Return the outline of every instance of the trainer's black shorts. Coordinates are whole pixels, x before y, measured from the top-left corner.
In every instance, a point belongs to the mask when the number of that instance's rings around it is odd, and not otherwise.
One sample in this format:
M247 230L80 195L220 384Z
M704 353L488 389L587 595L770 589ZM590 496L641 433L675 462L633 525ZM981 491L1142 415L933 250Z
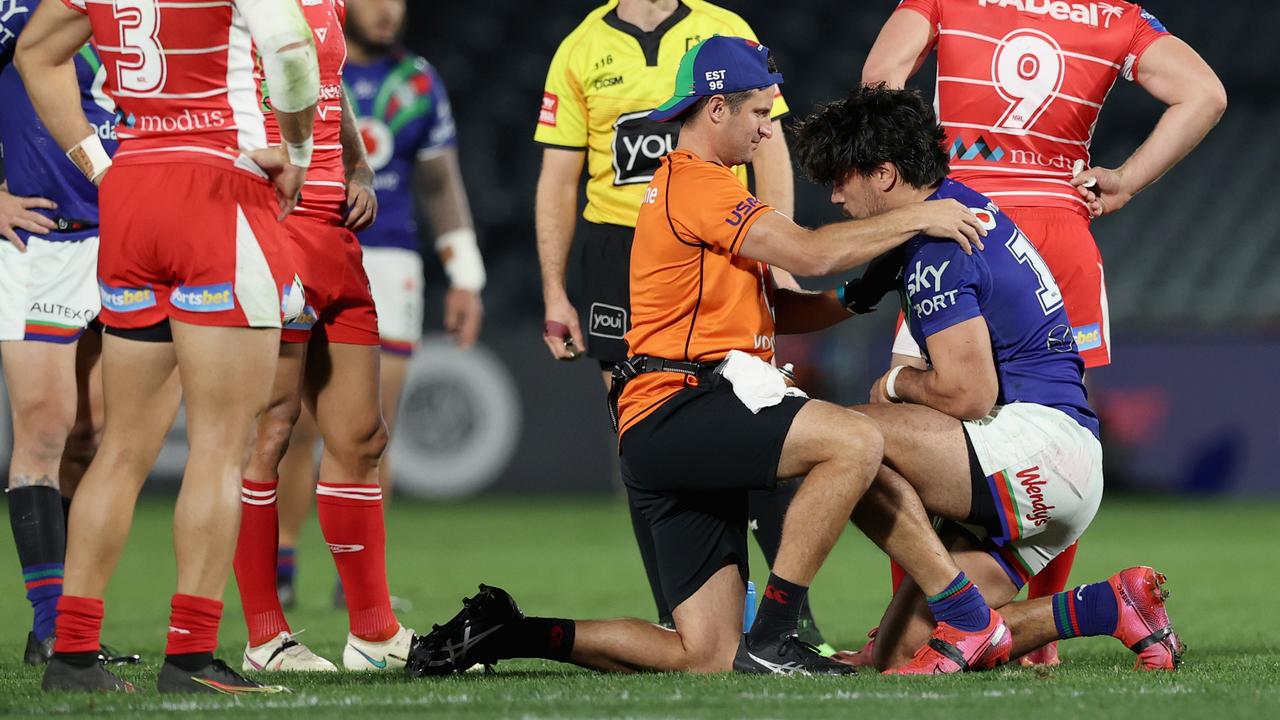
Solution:
M588 312L586 329L587 355L606 364L620 363L629 356L624 336L630 327L629 267L634 228L623 226L583 222L583 254L582 269Z
M748 490L775 488L782 448L795 416L808 399L788 396L780 404L753 414L734 396L730 382L719 378L702 386L683 389L652 414L627 430L620 441L622 475L632 504L640 510L652 528L661 586L669 608L674 609L694 594L715 573L727 565L737 565L744 582L748 579L747 526Z

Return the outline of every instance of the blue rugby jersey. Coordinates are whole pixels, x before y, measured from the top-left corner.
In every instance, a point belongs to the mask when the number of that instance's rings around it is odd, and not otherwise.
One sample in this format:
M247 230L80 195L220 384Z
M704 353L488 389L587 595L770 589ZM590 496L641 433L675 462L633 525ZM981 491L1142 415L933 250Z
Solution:
M456 145L456 131L445 86L434 68L421 57L396 52L367 65L348 61L344 71L344 86L355 110L375 179L379 207L378 216L373 226L358 235L364 247L397 247L420 251L413 187L414 163Z
M1028 402L1059 409L1098 436L1099 421L1090 407L1083 384L1084 369L1056 281L1029 239L989 199L957 181L945 180L929 200L953 198L974 211L990 232L984 239L985 249L967 256L956 242L919 235L904 245L904 307L911 334L928 356L927 337L960 323L982 315L989 329L999 384L998 404Z
M38 4L38 0L0 0L0 97L5 98L0 108L0 144L3 148L4 175L10 193L20 196L42 196L58 204L57 210L35 210L53 219L68 221L62 226L68 235L56 232L43 236L48 240L78 240L84 233L75 234L78 223L92 228L98 224L98 191L65 155L40 121L29 99L24 85L12 61L18 37ZM115 126L115 105L102 90L106 75L94 51L86 44L74 59L84 112L110 155L117 149ZM18 228L18 235L25 240L30 234Z

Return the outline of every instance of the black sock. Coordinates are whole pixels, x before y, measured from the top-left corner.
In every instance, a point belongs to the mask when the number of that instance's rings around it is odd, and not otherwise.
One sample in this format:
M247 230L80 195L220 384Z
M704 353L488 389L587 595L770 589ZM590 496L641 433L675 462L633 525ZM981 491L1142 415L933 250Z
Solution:
M749 634L752 641L771 640L781 635L795 632L798 627L799 618L807 597L808 588L788 581L779 577L775 574L770 574L756 618Z
M574 645L576 624L573 620L550 618L528 617L517 623L503 629L498 659L523 658L543 658L567 663Z
M65 496L61 496L61 502L64 521L64 527L69 527L69 517L72 499Z
M57 601L61 594L66 541L66 532L59 491L52 487L28 485L8 490L8 498L11 526L27 590L27 596L33 608L33 632L40 641L54 633Z
M648 520L635 504L628 502L633 530L655 604L659 622L670 625L672 621L672 613L667 604L661 584L658 568L656 549L650 524Z
M209 652L199 652L195 653L170 654L165 656L165 662L173 665L186 672L193 673L198 671L208 666L214 659L213 653Z
M63 662L74 667L81 668L87 668L92 666L98 662L98 652L81 652L79 653L55 653L54 657Z
M800 485L800 480L781 483L773 490L755 490L748 494L750 525L754 536L768 565L772 568L780 547L785 514Z

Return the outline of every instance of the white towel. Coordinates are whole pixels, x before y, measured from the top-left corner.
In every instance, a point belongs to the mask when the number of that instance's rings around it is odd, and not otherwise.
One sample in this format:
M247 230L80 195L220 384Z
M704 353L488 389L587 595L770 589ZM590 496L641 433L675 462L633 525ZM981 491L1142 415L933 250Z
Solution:
M732 384L733 391L740 401L754 414L758 413L761 409L779 404L785 396L808 397L804 392L795 387L789 387L784 376L777 368L755 356L732 349L721 364L720 374Z

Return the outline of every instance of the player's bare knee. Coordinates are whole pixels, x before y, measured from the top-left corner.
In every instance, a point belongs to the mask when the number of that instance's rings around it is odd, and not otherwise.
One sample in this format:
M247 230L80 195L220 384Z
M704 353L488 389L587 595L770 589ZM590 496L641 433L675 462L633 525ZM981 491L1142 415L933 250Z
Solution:
M343 425L344 435L340 438L335 438L332 442L326 438L326 445L331 453L352 472L360 476L378 467L389 442L389 434L380 417L376 417L366 422Z
M80 419L72 427L67 437L64 450L63 461L86 467L91 462L99 447L102 439L102 427L87 419Z
M696 673L721 673L731 671L735 652L737 647L736 637L732 643L707 641L686 646L686 671Z
M13 414L15 422L14 439L14 452L42 464L57 464L61 459L74 423L74 412L68 412L64 404L53 398L41 398L14 405Z
M838 424L833 424L833 430L837 435L833 443L834 460L848 465L861 484L861 490L865 491L870 485L883 459L884 447L884 437L878 424L867 416L851 411L846 411Z

